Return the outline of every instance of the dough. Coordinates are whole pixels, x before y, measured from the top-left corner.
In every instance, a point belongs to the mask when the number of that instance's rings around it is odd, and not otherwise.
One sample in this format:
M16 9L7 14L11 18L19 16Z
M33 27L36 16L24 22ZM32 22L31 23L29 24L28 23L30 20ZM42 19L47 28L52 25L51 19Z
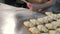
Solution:
M34 27L34 25L28 21L25 21L24 24L24 26L29 27Z
M40 31L35 27L31 27L33 28L29 28L29 31L33 34L40 34Z
M45 26L41 25L39 25L36 27L40 30L38 31L44 32L48 32L48 30Z

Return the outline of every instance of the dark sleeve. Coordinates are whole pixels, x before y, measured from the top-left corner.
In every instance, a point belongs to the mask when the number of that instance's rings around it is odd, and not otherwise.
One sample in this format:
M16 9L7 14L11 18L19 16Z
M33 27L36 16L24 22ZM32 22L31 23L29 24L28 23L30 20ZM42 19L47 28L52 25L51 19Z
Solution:
M16 0L16 3L19 3L23 4L24 2L20 0Z
M5 0L5 3L11 5L15 5L16 1L17 0Z
M22 7L27 8L27 7L26 3L20 0L16 0L16 4L18 7Z

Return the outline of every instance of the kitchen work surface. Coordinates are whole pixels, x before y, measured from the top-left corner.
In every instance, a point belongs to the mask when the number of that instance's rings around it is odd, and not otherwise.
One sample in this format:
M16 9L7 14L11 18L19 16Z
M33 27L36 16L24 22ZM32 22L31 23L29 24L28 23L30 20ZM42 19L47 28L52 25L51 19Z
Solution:
M16 24L16 28L15 29L16 29L16 32L17 34L30 34L30 32L24 28L23 22L28 20L34 18L34 19L41 18L41 17L46 16L44 14L38 13L37 12L34 12L30 10L29 9L21 8L20 6L19 8L15 7L6 4L0 3L0 34L2 34L1 31L3 30L1 29L3 25L4 25L6 22L4 22L4 20L6 17L8 18L7 16L9 16L9 15L14 15L16 17L16 23L15 24ZM8 27L10 27L12 30L13 26L11 26L11 27L9 26ZM11 25L13 25L13 23L11 23ZM10 24L9 24L10 25Z

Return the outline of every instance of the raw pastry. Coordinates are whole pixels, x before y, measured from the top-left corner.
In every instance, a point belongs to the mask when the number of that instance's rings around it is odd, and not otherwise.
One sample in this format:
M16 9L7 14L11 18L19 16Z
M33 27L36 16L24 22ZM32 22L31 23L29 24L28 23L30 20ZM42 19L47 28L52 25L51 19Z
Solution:
M51 30L50 29L49 34L57 34L57 31L53 30Z
M37 21L43 24L44 22L43 23L43 18L38 18Z
M34 25L39 25L41 23L39 22L35 19L30 19L30 22Z
M29 31L33 34L40 34L40 31L35 27L31 27L33 28L29 28Z
M53 15L53 13L51 12L45 12L46 15L49 16Z
M57 16L60 20L60 14L57 14Z
M55 29L54 24L53 26L50 22L49 24L45 24L45 26L49 29Z
M30 27L34 27L34 25L28 21L26 21L24 22L24 26L25 26L29 28Z
M47 33L40 33L43 34L49 34Z
M48 16L44 16L46 17L43 17L43 21L44 23L48 23Z
M40 32L48 32L48 30L45 26L41 25L38 25L37 28L38 28Z
M56 31L59 32L60 32L60 28L57 28Z
M59 27L60 26L60 22L55 21L51 23L56 27Z

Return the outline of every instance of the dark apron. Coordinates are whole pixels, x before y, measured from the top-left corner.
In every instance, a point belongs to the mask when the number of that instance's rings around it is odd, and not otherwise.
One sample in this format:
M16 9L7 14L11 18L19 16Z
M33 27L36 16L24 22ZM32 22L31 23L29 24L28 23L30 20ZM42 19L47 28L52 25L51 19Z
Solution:
M57 0L55 5L52 7L52 11L55 13L60 13L60 0Z
M44 12L51 12L56 13L60 13L60 0L56 0L56 3L52 6L46 9Z

